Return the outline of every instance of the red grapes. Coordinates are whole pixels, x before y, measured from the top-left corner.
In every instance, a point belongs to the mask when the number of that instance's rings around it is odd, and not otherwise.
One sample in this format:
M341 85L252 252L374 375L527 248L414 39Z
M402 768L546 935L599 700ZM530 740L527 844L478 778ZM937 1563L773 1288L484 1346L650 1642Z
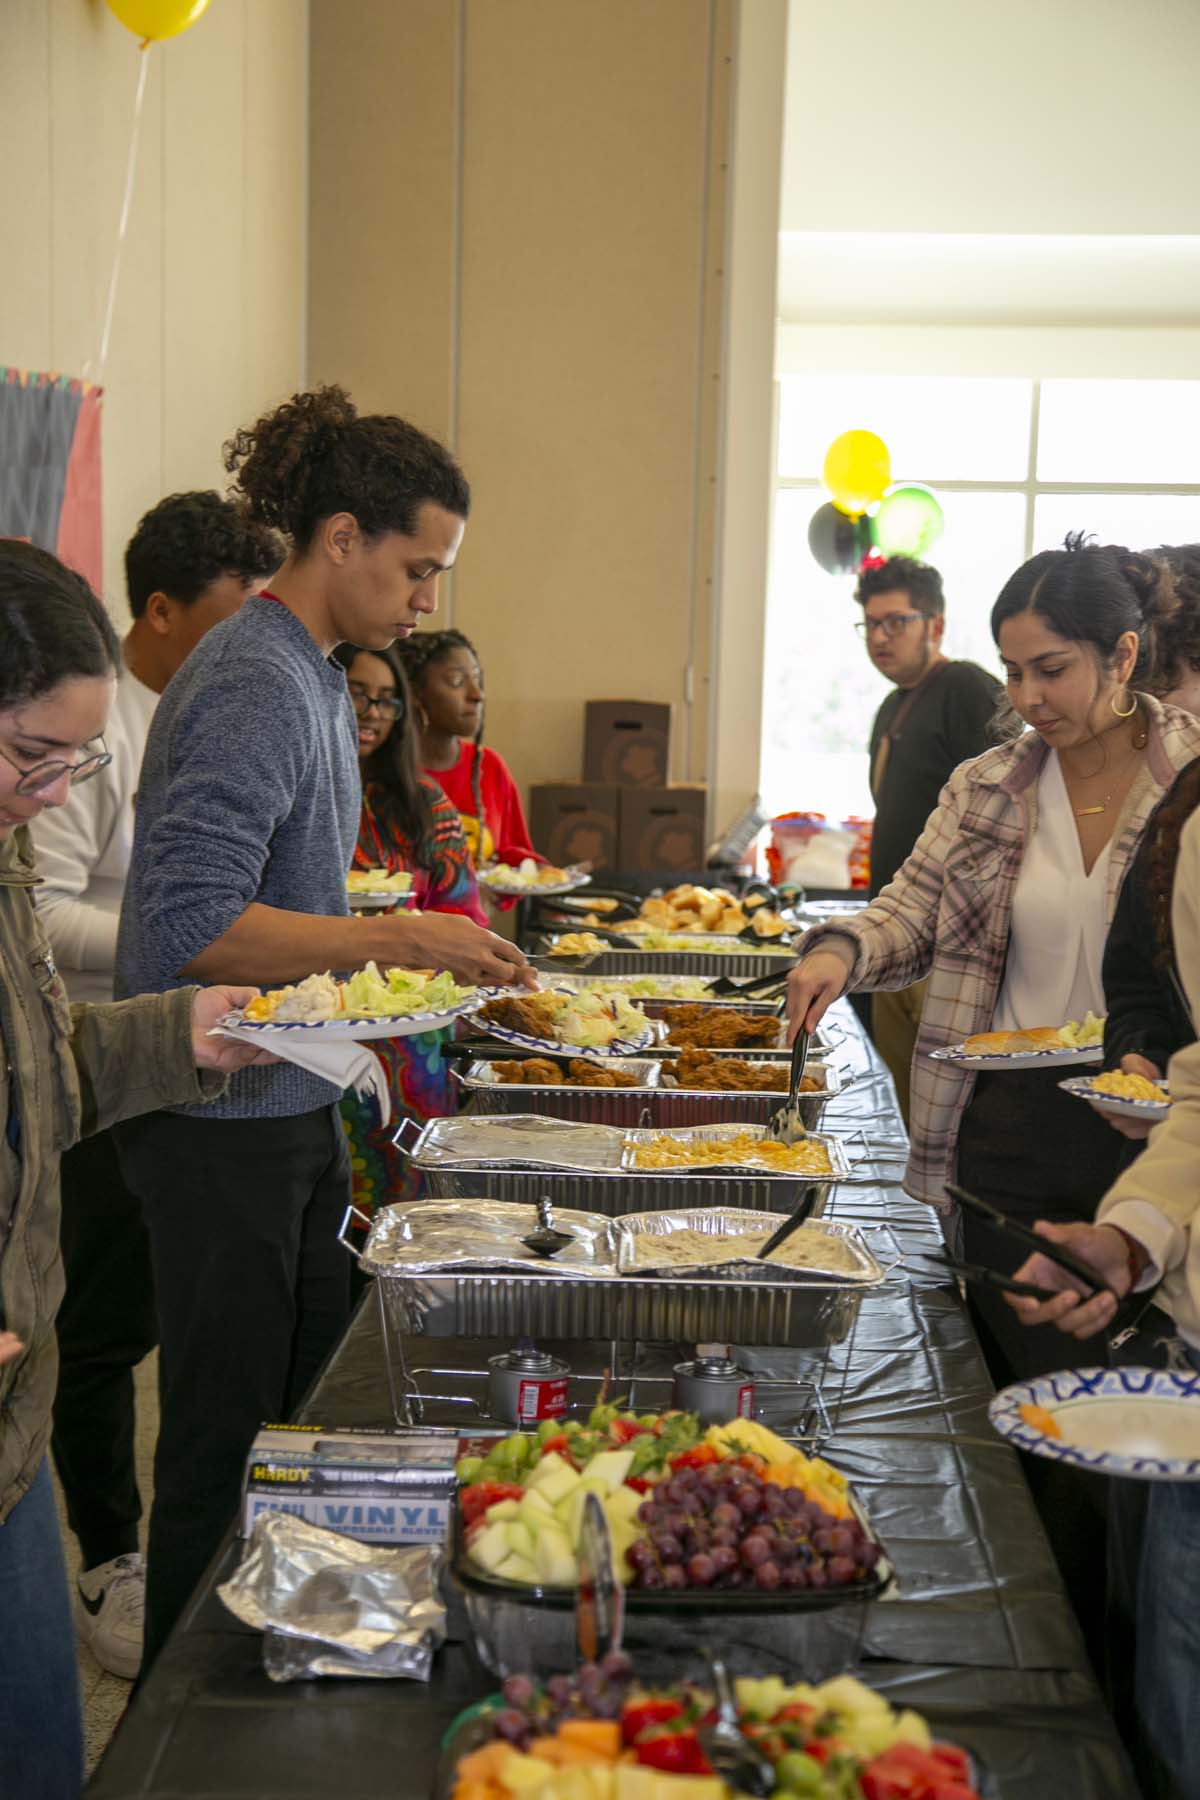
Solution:
M736 1464L726 1463L702 1469L679 1469L651 1491L636 1515L648 1534L626 1552L634 1589L662 1591L686 1588L789 1590L839 1588L863 1579L878 1563L879 1549L856 1519L838 1520L796 1488L785 1489Z

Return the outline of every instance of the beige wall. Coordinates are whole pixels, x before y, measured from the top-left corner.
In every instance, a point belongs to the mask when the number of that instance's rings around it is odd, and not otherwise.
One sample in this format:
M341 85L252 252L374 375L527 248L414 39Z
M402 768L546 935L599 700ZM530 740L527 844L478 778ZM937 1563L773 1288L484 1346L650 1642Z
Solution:
M122 550L140 513L169 490L222 484L220 442L240 423L299 384L303 368L307 0L219 0L187 35L151 49L134 195L104 386L105 590L112 608L123 616ZM3 0L0 10L0 363L93 376L122 195L139 60L137 44L98 0Z
M358 0L351 34L341 0L313 0L310 377L345 380L362 404L403 412L455 444L476 490L474 513L444 612L477 640L489 677L489 735L522 781L579 776L586 697L668 700L676 705L675 778L704 779L708 771L713 574L723 343L730 81L736 12L731 0L481 0ZM773 309L770 292L761 325L769 377Z

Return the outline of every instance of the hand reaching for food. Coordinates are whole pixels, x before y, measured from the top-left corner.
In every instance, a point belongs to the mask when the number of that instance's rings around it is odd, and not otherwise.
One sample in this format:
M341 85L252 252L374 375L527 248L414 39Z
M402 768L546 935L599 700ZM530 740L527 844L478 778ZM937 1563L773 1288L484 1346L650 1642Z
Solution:
M817 950L802 958L789 975L787 985L787 1039L790 1044L802 1026L812 1032L830 1006L844 992L850 969L846 958L835 950Z
M1015 1279L1055 1291L1056 1298L1045 1302L1007 1294L1003 1297L1027 1325L1052 1324L1065 1333L1082 1339L1096 1334L1110 1324L1119 1304L1113 1293L1082 1295L1079 1281L1058 1264L1035 1252L1016 1271ZM1130 1264L1130 1239L1113 1226L1078 1223L1054 1224L1038 1220L1034 1229L1049 1241L1070 1250L1122 1297L1132 1289L1134 1274Z
M426 912L417 914L399 914L381 923L394 943L387 956L401 966L446 969L461 983L498 986L521 985L532 989L538 986L537 975L517 946L459 914Z

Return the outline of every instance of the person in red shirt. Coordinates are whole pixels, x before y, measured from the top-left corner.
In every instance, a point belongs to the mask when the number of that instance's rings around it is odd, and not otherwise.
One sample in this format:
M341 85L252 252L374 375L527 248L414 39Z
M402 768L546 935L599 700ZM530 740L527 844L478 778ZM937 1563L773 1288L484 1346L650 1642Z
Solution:
M495 861L516 864L528 856L541 860L532 846L517 785L502 757L484 744L484 678L478 655L470 640L455 629L420 631L394 646L404 666L415 701L421 733L420 753L425 772L437 781L460 814L469 847L477 867Z

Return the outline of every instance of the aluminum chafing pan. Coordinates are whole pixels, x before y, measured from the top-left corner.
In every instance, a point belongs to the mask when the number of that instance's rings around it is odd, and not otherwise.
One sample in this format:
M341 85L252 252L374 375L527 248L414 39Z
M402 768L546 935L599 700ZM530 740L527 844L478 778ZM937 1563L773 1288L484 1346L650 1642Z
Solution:
M443 1339L481 1338L513 1341L522 1336L543 1340L698 1342L716 1341L771 1347L818 1349L842 1342L852 1330L866 1289L863 1284L788 1280L681 1279L677 1271L668 1277L630 1275L567 1281L556 1278L552 1269L524 1274L455 1273L411 1276L384 1268L379 1270L380 1296L392 1329L398 1334Z
M658 1090L646 1104L650 1126L675 1129L708 1124L740 1123L763 1127L787 1097L790 1070L790 1054L764 1057L750 1052L732 1053L728 1056L775 1072L779 1078L773 1090L710 1089L671 1086L673 1061L661 1062ZM828 1103L842 1092L843 1081L839 1070L834 1064L810 1057L809 1071L824 1074L825 1084L822 1090L800 1094L798 1103L801 1117L807 1131L816 1131Z
M649 1145L667 1135L689 1143L719 1143L746 1134L765 1141L768 1135L765 1124L748 1126L742 1121L693 1125L670 1131L659 1128L636 1128L626 1132L621 1164L627 1173L671 1174L663 1169L640 1170L633 1160L638 1146ZM807 1141L824 1146L829 1164L828 1172L765 1172L769 1181L800 1181L802 1185L829 1184L848 1179L851 1171L844 1149L838 1139L813 1133ZM736 1177L747 1175L757 1178L764 1173L752 1165L731 1160L728 1164L708 1165L713 1172Z
M619 1068L638 1075L638 1086L626 1088L609 1088L558 1084L501 1084L490 1077L491 1062L474 1060L458 1079L463 1092L469 1097L473 1113L493 1115L533 1112L556 1119L609 1125L625 1129L641 1124L649 1102L656 1096L661 1063L632 1059L603 1064L604 1068Z
M824 1220L806 1222L794 1235L807 1234L811 1239L834 1240L850 1249L855 1265L853 1272L815 1265L795 1266L740 1256L723 1263L686 1266L667 1261L657 1264L641 1261L641 1246L686 1230L713 1236L773 1230L778 1217L731 1207L688 1211L655 1212L627 1215L615 1224L617 1261L626 1279L653 1275L661 1279L685 1279L799 1282L808 1285L846 1285L865 1290L879 1286L887 1277L856 1226Z
M370 1274L404 1273L414 1275L469 1271L473 1273L520 1273L551 1268L560 1279L610 1278L617 1272L618 1226L608 1217L564 1208L554 1213L553 1223L573 1239L549 1262L521 1241L539 1225L536 1208L527 1212L504 1203L477 1199L467 1202L427 1200L382 1208L374 1217L359 1261Z
M665 991L656 995L639 994L629 991L647 978L645 974L589 975L563 974L543 985L574 993L584 990L593 980L611 982L650 1017L659 1017L664 1008L687 1005L733 1009L749 1013L782 1014L784 1003L783 994L770 998L722 993L674 994ZM663 976L664 982L672 978Z
M556 956L550 953L558 935L552 934L538 941L532 960L535 967L542 971L586 972L593 975L617 975L642 973L725 975L736 978L767 974L777 966L782 979L796 959L790 950L717 950L698 942L694 950L626 950L613 946L584 957ZM726 945L738 940L724 939Z

